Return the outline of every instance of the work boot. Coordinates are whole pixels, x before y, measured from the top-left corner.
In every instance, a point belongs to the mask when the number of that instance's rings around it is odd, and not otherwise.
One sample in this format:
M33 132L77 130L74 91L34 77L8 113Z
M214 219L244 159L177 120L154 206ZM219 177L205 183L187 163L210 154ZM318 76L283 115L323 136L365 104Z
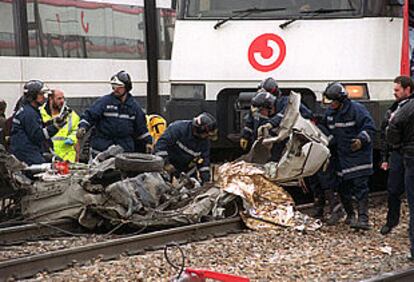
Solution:
M356 219L355 213L352 204L352 202L344 201L343 199L342 203L344 208L347 215L345 220L345 224L350 225L354 224Z
M328 201L329 212L330 216L326 222L327 225L336 225L339 221L344 215L343 209L341 204L337 197L337 195L331 190L326 190L325 192L325 196Z
M371 228L369 224L368 209L368 196L365 196L364 198L358 201L358 220L355 224L351 224L351 228L357 229L368 230Z
M383 235L385 235L391 232L393 228L393 226L390 226L388 223L386 224L380 229L380 233Z
M345 221L345 224L350 225L354 225L356 220L356 217L354 212L347 214Z
M322 219L324 214L325 201L325 197L321 195L320 197L316 198L315 202L314 203L314 207L312 211L310 212L310 216L318 219Z

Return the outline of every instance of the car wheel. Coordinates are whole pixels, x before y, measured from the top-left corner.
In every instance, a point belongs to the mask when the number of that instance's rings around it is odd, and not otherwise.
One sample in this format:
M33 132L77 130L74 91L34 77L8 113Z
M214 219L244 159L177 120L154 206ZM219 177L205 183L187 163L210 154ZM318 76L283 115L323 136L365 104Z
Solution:
M164 161L161 157L153 155L148 154L136 153L123 153L115 156L115 165L116 169L127 172L158 172L163 170L164 165Z

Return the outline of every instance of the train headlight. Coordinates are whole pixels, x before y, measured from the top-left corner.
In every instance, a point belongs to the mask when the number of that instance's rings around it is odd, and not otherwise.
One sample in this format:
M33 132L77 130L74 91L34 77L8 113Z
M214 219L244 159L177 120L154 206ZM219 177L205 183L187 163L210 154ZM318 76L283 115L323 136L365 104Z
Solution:
M343 85L345 88L348 94L349 99L366 100L364 99L368 100L369 99L368 90L367 84L363 83L355 84L349 83L343 83Z

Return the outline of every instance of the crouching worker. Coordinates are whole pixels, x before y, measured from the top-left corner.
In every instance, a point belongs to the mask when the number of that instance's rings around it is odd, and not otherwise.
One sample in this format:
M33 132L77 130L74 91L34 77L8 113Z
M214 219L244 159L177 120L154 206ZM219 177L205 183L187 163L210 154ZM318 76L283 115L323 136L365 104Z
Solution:
M328 85L323 95L325 100L330 102L330 107L326 112L324 119L330 134L331 140L331 145L336 151L332 153L338 157L338 174L342 179L339 191L342 203L347 215L346 223L350 224L352 228L359 229L370 229L368 213L368 195L369 189L368 185L369 177L373 172L373 152L372 141L376 129L372 118L368 111L362 104L348 99L347 93L342 84L336 82ZM358 219L356 222L352 201L352 196L356 197L358 209Z
M170 174L177 177L182 173L185 173L189 176L196 176L198 170L199 178L203 184L211 180L210 165L210 140L217 140L217 124L216 119L210 114L205 112L190 120L186 120L176 121L170 124L162 135L158 140L155 146L155 154L164 158L165 162L165 170Z
M53 120L53 118L60 116L65 119L66 125L60 129L54 137L52 137L54 151L57 156L66 161L72 162L72 163L76 161L76 151L75 147L77 142L76 134L80 118L76 113L66 106L65 102L64 91L58 89L52 90L48 97L48 101L40 110L43 122L46 124L50 124Z
M46 99L44 95L50 91L41 80L31 80L24 85L24 101L22 106L16 113L12 121L11 138L11 151L19 160L24 162L29 165L45 163L46 161L43 155L47 150L50 144L51 139L65 124L67 122L59 117L53 119L50 125L44 127L39 109L39 107L43 105Z

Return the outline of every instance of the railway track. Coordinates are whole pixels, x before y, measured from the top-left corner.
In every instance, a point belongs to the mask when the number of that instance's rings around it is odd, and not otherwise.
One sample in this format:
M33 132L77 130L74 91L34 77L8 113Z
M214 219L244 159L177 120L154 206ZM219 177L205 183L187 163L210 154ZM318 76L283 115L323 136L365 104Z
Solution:
M108 260L116 258L122 254L132 255L141 253L150 250L155 250L161 248L169 243L175 242L181 244L206 239L210 237L224 236L228 234L240 232L245 229L244 224L240 218L234 218L219 221L197 224L139 235L127 237L89 245L37 255L14 259L0 263L0 280L3 281L12 278L18 279L30 277L41 271L56 271L64 269L76 263L82 263L98 257L104 260Z
M232 233L238 233L245 229L244 225L240 218L235 218L218 221L198 224L138 235L96 243L80 247L73 248L8 260L0 263L0 282L9 278L14 278L18 279L30 277L41 271L46 271L51 272L61 270L76 264L82 264L93 259L98 258L105 260L115 259L122 254L133 255L161 248L167 244L174 242L182 244L206 239L210 237L214 237L225 236ZM6 242L11 239L13 242L36 238L39 236L48 236L61 234L64 229L69 230L74 227L74 222L62 221L44 224L33 224L22 226L12 227L0 230L0 241ZM382 201L385 193L376 193L371 195L371 202ZM298 206L298 209L305 213L313 207L312 203ZM398 281L396 280L385 280L388 281ZM414 269L412 273L414 278ZM389 275L387 279L391 279ZM58 228L51 228L53 226Z
M21 243L26 241L37 240L48 237L52 236L65 234L65 232L70 233L74 232L80 229L80 226L74 220L65 219L51 222L39 222L15 226L3 228L0 229L0 245L9 245Z

